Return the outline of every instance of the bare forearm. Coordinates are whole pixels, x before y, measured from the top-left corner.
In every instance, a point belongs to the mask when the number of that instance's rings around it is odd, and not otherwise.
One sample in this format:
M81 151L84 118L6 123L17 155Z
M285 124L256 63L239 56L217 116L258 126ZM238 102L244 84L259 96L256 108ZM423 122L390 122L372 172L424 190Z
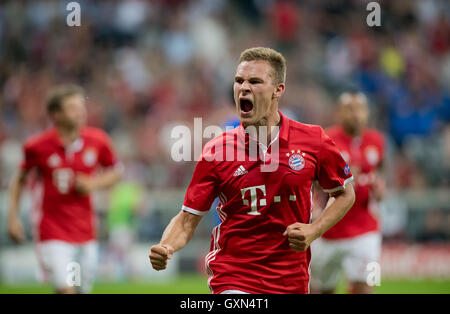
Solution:
M333 226L340 220L343 218L348 211L353 205L355 198L354 190L352 184L348 184L343 192L339 194L334 196L334 201L325 209L320 217L313 223L316 227L318 237L319 237Z
M96 190L108 188L115 184L116 183L121 179L123 170L119 168L113 168L115 169L111 169L104 171L105 172L99 174L92 178L92 180L93 188Z
M27 172L22 170L20 170L18 174L12 180L9 187L9 201L8 224L8 233L12 240L17 243L22 243L26 240L26 236L22 225L20 221L19 214L19 204L21 192L25 183Z
M25 174L21 173L17 175L12 179L12 180L9 187L9 212L8 217L10 218L14 218L18 216L20 196L25 182Z
M174 251L177 251L181 249L189 242L193 235L197 226L201 219L201 216L198 216L182 211L174 217L166 228L164 232L160 243L163 245L168 245L173 248Z

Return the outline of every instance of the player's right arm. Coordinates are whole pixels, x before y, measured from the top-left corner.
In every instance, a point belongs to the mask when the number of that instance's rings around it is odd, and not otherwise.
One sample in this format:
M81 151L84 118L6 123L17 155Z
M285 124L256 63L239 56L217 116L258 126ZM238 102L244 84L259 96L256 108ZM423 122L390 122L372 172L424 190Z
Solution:
M218 184L217 171L213 162L214 158L209 142L204 148L201 157L196 166L190 183L187 190L181 211L170 221L163 234L160 243L151 247L150 258L151 264L155 270L162 270L166 268L168 261L175 252L183 248L189 241L192 237L203 215L207 213L210 208L212 203L218 194Z
M172 257L173 253L183 248L190 240L194 234L195 230L199 223L202 217L201 215L197 215L181 210L170 222L166 228L159 244L152 246L149 258L151 262L152 266L155 270L162 270L166 268L169 259Z
M387 174L386 176L387 171L385 163L385 140L383 136L379 133L379 146L380 160L374 172L374 179L371 186L372 191L372 195L377 202L381 201L385 198L386 194L386 180Z
M8 224L8 233L12 240L18 243L22 243L25 239L25 235L23 227L19 217L19 204L21 193L25 184L28 171L29 170L19 169L19 172L13 178L10 184L9 189L9 201Z

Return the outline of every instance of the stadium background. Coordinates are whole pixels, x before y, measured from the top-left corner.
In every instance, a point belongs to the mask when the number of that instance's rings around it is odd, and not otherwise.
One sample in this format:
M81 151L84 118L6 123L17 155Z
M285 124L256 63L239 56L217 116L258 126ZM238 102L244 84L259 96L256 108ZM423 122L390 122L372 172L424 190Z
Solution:
M335 99L339 93L349 88L357 88L366 92L370 100L371 126L380 129L387 137L388 196L380 209L384 237L381 286L375 291L389 293L426 292L450 292L450 93L450 6L446 0L377 1L381 7L381 27L369 27L366 23L368 1L195 0L115 1L78 1L81 6L81 27L69 27L66 23L66 1L0 1L0 292L50 292L49 287L36 284L37 265L33 251L30 221L30 197L28 191L21 203L21 216L28 232L28 243L21 246L13 245L6 234L7 186L21 158L21 144L27 137L49 126L45 110L45 95L55 83L70 82L81 84L88 93L89 124L105 129L111 136L126 170L125 180L109 193L96 193L95 200L98 216L101 251L99 278L93 292L184 293L208 293L202 259L209 249L210 233L217 220L213 210L202 221L191 243L176 255L168 271L159 273L152 270L147 258L150 246L158 241L167 222L179 210L195 162L174 162L171 157L171 129L178 124L193 128L194 117L203 117L203 125L225 125L233 120L232 79L239 54L243 49L254 46L267 46L280 50L288 60L287 88L279 107L291 117L303 122L328 126L334 123Z

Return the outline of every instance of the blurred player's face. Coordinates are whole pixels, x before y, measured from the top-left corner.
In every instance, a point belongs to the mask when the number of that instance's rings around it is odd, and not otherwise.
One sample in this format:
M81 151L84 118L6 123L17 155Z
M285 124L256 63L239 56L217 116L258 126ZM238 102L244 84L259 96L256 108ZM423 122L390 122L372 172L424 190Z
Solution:
M273 70L270 64L264 61L243 61L238 65L233 86L234 94L234 98L238 114L244 127L251 125L257 126L262 125L267 125L267 121L273 118L277 111L278 107L278 99L282 94L284 90L284 84L274 84L272 78L271 74Z
M57 125L70 129L75 129L79 128L85 124L86 120L86 112L85 101L83 95L76 94L69 96L65 97L62 101L61 107L62 107L60 112L56 113L55 119Z
M368 123L369 113L368 107L366 101L363 97L355 94L348 94L344 97L341 97L340 101L339 106L338 116L341 124L346 131L347 132L353 135L358 135L367 124Z

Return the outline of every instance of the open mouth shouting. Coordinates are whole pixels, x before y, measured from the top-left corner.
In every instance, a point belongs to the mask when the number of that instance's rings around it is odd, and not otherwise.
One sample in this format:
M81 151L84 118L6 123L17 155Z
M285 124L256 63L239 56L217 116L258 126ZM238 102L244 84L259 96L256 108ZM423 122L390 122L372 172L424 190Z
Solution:
M250 116L253 111L253 107L254 107L252 100L245 98L240 98L239 100L240 112L241 116Z

